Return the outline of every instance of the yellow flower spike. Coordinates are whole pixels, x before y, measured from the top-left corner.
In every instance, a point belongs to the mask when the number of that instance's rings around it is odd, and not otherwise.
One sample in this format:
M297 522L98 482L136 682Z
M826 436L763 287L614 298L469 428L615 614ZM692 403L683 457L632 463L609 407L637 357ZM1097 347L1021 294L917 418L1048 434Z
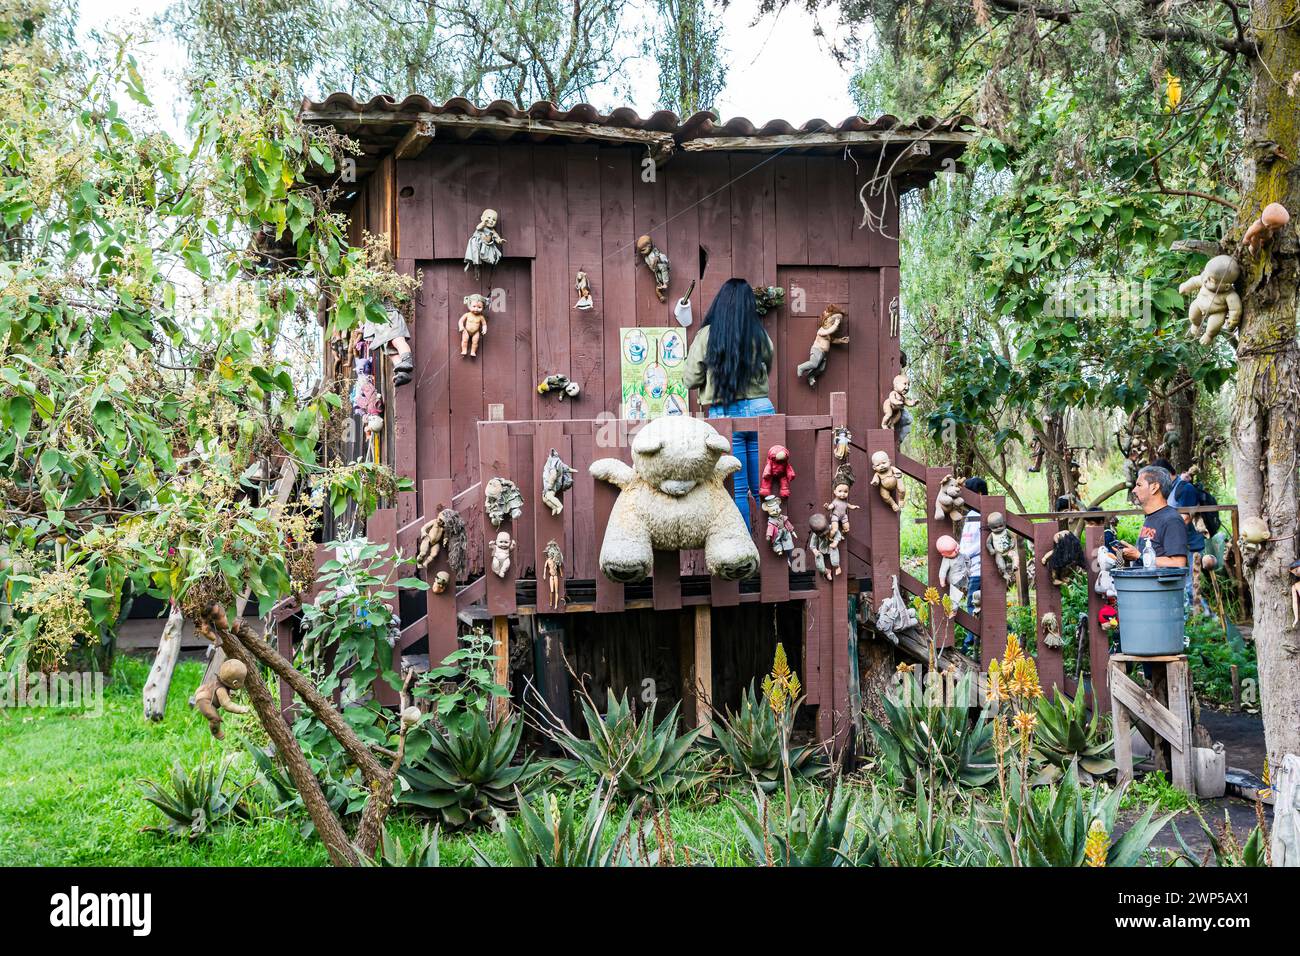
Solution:
M1010 670L1014 665L1016 661L1020 660L1023 656L1023 652L1018 637L1013 633L1009 633L1007 639L1006 647L1004 653L1002 665L1004 670Z
M1094 819L1090 826L1085 845L1085 862L1088 867L1105 867L1108 853L1109 837L1104 825L1100 819Z
M1165 92L1166 106L1166 111L1171 113L1177 110L1182 98L1182 86L1180 78L1166 70L1166 88Z
M1031 737L1036 728L1037 720L1036 714L1029 711L1020 711L1014 717L1013 722L1020 733L1023 737Z
M932 586L927 588L924 594L924 599L927 604L932 605L937 605L940 601L940 596L937 588Z

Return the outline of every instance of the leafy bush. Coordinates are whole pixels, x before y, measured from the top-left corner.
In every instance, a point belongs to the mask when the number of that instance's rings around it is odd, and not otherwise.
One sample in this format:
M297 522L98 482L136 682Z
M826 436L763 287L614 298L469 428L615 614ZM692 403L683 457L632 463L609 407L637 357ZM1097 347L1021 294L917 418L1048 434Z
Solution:
M1244 642L1239 647L1226 638L1222 624L1216 619L1203 615L1195 615L1188 618L1185 632L1188 638L1187 652L1194 686L1201 699L1226 706L1232 702L1231 666L1236 665L1241 680L1258 680L1254 643Z
M491 707L496 700L509 697L509 690L495 681L494 639L479 628L462 638L463 646L445 657L440 667L433 668L421 675L414 693L417 698L431 701L431 711L439 722L450 731L456 732L473 720L475 714L492 715Z
M1136 809L1142 807L1151 807L1162 812L1176 813L1195 808L1197 802L1188 793L1173 786L1165 774L1159 771L1147 773L1141 778L1130 783L1121 802L1121 809Z
M526 792L535 782L539 767L527 757L519 764L512 763L524 729L523 717L515 714L492 726L485 714L475 712L457 733L445 733L434 725L427 724L431 740L427 752L403 766L399 774L405 785L397 803L432 810L450 827L489 823L493 809L514 809L518 792Z
M1082 775L1084 783L1091 783L1093 777L1106 774L1116 769L1113 754L1114 738L1108 732L1108 722L1098 710L1088 719L1085 687L1081 683L1073 701L1058 687L1051 701L1045 696L1037 699L1035 711L1038 719L1033 750L1034 758L1045 765L1032 782L1036 785L1055 781L1065 769L1073 767Z
M701 744L720 753L723 766L727 772L751 778L766 793L772 793L782 779L782 747L787 730L783 729L793 723L793 712L789 721L780 721L765 698L760 698L753 682L742 696L739 710L712 721L713 739L702 738ZM791 775L795 778L814 778L824 775L829 768L821 746L790 746L789 757ZM797 712L798 702L790 709Z
M146 831L168 834L193 840L201 838L216 828L250 816L243 798L243 788L231 793L227 787L227 774L233 758L226 756L215 766L204 764L191 771L184 769L179 762L173 765L167 781L141 780L140 784L145 794L144 799L161 811L166 819L162 827L145 827Z
M916 674L906 673L901 694L888 694L882 702L887 719L884 725L867 716L868 723L886 766L894 770L908 786L919 780L976 787L989 783L997 774L991 724L982 711L973 721L968 706L951 706L949 702L928 700ZM954 697L958 701L975 701L974 675L967 673L957 681Z
M695 728L680 736L676 732L679 705L675 705L668 715L655 726L655 702L651 703L639 721L633 713L626 692L618 699L610 689L607 693L607 707L604 715L597 712L591 700L584 697L582 708L589 739L580 739L564 726L554 732L553 738L573 759L556 762L562 772L587 771L628 797L640 795L659 799L683 792L709 779L712 772L702 768L689 751L704 728Z

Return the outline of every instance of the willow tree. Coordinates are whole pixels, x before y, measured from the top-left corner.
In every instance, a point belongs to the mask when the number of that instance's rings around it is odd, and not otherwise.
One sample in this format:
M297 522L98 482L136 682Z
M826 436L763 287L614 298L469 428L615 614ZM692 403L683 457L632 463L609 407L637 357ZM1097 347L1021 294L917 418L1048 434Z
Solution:
M1059 182L1088 140L1131 144L1130 159L1100 169L1117 201L1152 193L1185 201L1180 225L1184 248L1232 253L1242 260L1243 319L1235 344L1237 367L1232 444L1240 515L1264 517L1273 539L1246 573L1253 592L1261 698L1270 765L1277 766L1285 753L1300 753L1300 639L1288 613L1289 566L1297 552L1297 423L1300 419L1300 357L1297 353L1297 308L1300 304L1299 248L1294 227L1281 233L1258 256L1241 249L1240 237L1266 204L1276 201L1300 213L1300 5L1294 0L1190 0L1176 4L1151 0L847 0L841 10L850 27L871 26L891 54L909 65L904 74L918 103L942 103L953 112L972 112L989 130L1015 140L1016 125L1062 88L1075 94L1079 105L1070 130L1037 156L1043 182ZM1195 155L1176 167L1169 158L1208 122L1234 147L1232 173L1217 173ZM1116 117L1115 107L1145 89L1146 108ZM1205 260L1187 254L1183 275L1193 275Z

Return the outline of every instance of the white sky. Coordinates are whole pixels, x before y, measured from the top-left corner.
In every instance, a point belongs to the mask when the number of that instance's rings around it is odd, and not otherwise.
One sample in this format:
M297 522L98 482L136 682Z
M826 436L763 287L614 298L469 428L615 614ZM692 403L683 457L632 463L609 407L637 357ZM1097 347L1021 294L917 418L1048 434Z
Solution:
M726 86L716 105L724 120L741 115L758 125L777 117L798 125L815 117L836 123L856 112L848 92L850 73L837 64L813 32L814 20L805 10L792 7L751 26L757 10L757 0L732 0L722 15L729 72ZM175 134L184 120L185 105L177 102L176 78L185 66L185 53L179 45L166 38L148 41L148 46L137 54L160 118ZM82 0L81 29L112 29L120 31L134 21L160 13L169 4L164 0ZM654 110L657 72L650 61L636 61L630 78L635 101L627 104L644 116ZM833 12L819 17L827 34L837 37ZM148 35L137 31L143 40Z

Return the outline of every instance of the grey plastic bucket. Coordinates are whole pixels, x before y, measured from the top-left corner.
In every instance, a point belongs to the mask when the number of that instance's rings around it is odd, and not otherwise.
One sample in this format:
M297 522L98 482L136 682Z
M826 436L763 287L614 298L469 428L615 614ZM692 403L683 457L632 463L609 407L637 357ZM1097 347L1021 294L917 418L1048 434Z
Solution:
M1143 656L1174 655L1184 653L1185 593L1186 569L1165 567L1152 569L1138 568L1112 571L1117 597L1121 653Z

